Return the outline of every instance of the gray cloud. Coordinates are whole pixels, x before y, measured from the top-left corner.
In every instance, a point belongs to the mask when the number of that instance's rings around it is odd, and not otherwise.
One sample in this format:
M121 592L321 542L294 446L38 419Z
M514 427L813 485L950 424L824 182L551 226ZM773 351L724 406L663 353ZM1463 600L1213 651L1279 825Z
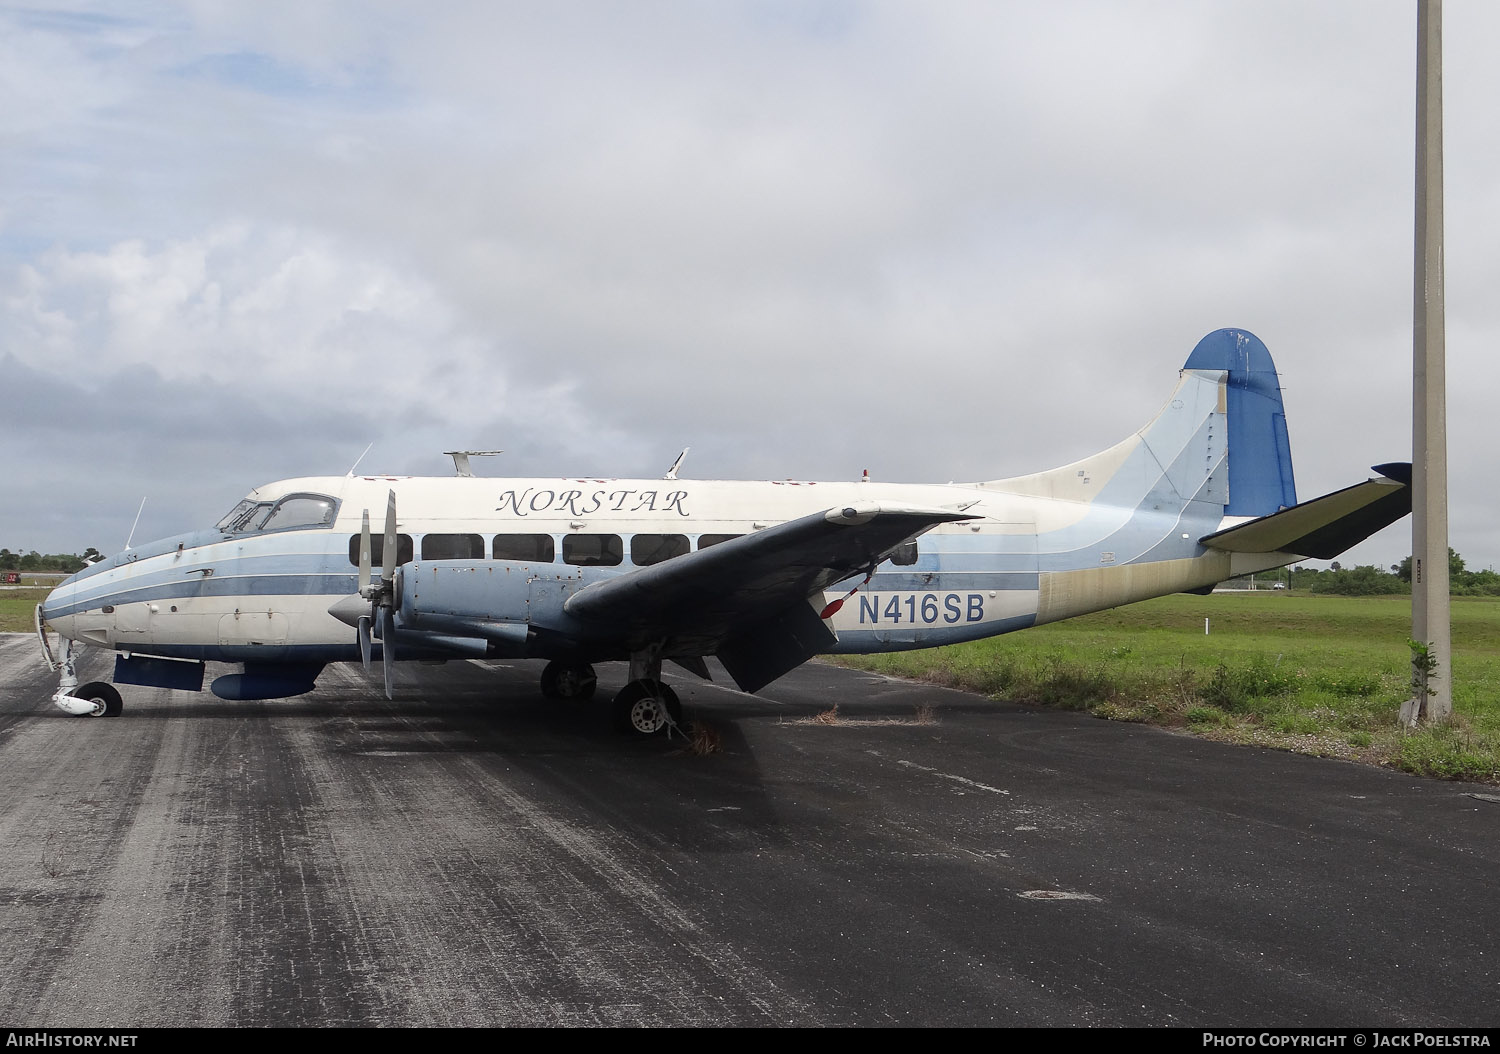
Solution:
M104 494L127 525L142 492L167 530L205 522L250 486L281 476L340 471L373 439L367 469L443 472L452 445L507 448L487 472L658 475L685 444L690 475L938 480L999 477L1067 462L1122 438L1156 410L1195 340L1220 325L1245 326L1267 341L1282 371L1302 495L1343 487L1410 450L1414 17L1409 3L725 4L287 4L274 7L164 2L1 14L0 364L30 391L26 413L0 419L0 437L28 454L0 518L0 540L12 548L98 545L110 521L58 507ZM1453 544L1478 566L1499 560L1485 424L1496 316L1497 143L1485 106L1500 86L1484 48L1500 17L1483 4L1449 0L1447 22L1449 350ZM1390 564L1410 547L1402 526L1359 549L1354 558Z

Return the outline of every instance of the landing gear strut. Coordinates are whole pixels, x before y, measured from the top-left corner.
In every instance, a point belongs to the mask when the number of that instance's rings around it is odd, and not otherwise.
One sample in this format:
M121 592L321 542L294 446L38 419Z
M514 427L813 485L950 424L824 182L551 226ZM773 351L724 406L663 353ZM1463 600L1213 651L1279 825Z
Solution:
M656 644L630 654L630 682L613 698L612 707L617 726L623 731L641 735L653 735L664 730L680 730L683 714L677 695L661 681L661 646Z
M94 717L117 717L123 711L123 700L117 689L107 682L92 682L79 686L73 640L64 638L59 656L54 656L46 634L39 605L37 610L36 625L45 660L52 671L60 671L58 691L52 696L53 704L73 716Z

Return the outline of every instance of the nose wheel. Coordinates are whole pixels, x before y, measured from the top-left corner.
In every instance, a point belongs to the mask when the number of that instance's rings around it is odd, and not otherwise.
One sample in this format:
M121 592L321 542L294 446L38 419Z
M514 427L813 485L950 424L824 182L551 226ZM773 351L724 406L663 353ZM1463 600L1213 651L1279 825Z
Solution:
M122 695L111 684L104 682L91 682L76 689L70 693L74 698L90 705L90 709L83 710L78 716L89 717L118 717L123 709Z
M623 731L638 735L654 735L663 731L680 728L682 717L682 707L675 693L662 682L650 680L636 680L626 685L615 697L612 704L617 726Z

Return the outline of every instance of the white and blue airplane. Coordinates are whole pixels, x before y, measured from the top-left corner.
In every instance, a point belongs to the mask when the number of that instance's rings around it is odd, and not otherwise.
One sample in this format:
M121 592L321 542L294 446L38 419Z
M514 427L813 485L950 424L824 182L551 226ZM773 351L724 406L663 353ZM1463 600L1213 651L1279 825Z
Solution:
M648 735L682 722L680 702L660 674L665 659L708 678L706 657L715 656L741 691L754 692L816 655L913 649L969 641L1175 592L1206 592L1223 580L1309 558L1330 559L1410 511L1410 464L1377 465L1378 478L1298 504L1279 382L1267 347L1249 332L1224 328L1197 343L1161 413L1128 439L1096 455L1050 471L996 481L946 485L678 480L676 464L663 480L471 477L461 459L453 477L332 476L285 480L255 488L212 528L125 550L64 580L37 609L37 629L48 664L62 673L54 703L72 715L113 717L122 711L122 695L108 682L77 684L75 644L114 649L114 683L202 691L207 661L243 665L211 682L214 695L233 700L282 698L309 692L326 663L381 660L390 696L395 660L540 658L542 694L555 698L589 698L595 690L595 662L629 660L629 678L612 703L621 726ZM385 511L384 530L371 534L370 509ZM48 632L64 639L55 653Z

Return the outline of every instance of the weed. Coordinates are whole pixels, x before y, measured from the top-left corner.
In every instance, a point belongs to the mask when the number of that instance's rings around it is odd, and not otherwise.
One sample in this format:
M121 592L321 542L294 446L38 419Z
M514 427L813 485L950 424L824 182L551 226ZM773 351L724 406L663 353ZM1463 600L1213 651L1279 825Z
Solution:
M1054 658L1048 662L1046 671L1036 686L1036 697L1044 704L1065 709L1088 709L1094 704L1109 701L1114 692L1113 679L1100 667L1090 668L1060 661Z
M688 727L688 741L685 752L695 756L706 756L718 753L722 750L721 736L717 729L700 721L694 721Z
M1267 717L1263 725L1272 731L1291 736L1307 736L1316 735L1323 730L1323 724L1312 714L1296 710L1283 710Z
M1380 674L1360 671L1325 671L1314 674L1308 679L1308 686L1349 698L1367 698L1378 694L1383 686L1383 679Z

